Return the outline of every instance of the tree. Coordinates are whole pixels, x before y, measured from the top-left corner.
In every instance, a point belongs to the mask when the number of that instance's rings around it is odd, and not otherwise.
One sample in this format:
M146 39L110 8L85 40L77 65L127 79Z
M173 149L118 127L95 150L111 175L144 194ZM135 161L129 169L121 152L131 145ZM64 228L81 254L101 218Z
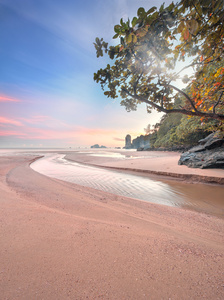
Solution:
M210 129L212 124L215 120L211 120L203 125L205 126L201 126L201 122L199 117L190 118L185 115L177 114L165 114L158 125L158 129L156 137L154 137L153 144L151 141L151 145L155 148L163 147L167 149L172 148L186 149L187 148L192 147L198 144L198 140L205 138L209 134L211 133Z
M144 128L145 134L147 135L151 133L152 131L153 133L152 127L151 129L151 124L148 124L146 128Z
M117 98L119 94L122 98L121 103L128 111L136 110L138 104L146 103L148 113L153 109L161 112L170 113L180 113L190 116L196 116L202 119L217 119L220 125L224 123L224 23L224 13L223 0L182 0L176 4L172 4L167 7L163 5L159 9L153 7L146 11L143 7L138 9L137 14L131 21L120 20L120 24L114 27L115 34L113 38L120 39L117 45L109 47L103 39L96 38L95 45L97 57L107 54L112 61L111 65L107 64L106 68L98 70L94 75L94 80L100 84L106 96L112 98ZM179 88L175 81L180 78L188 85L184 90ZM188 68L194 68L194 75L190 78L186 75L182 75ZM177 72L176 67L179 61L185 62L185 66ZM174 105L181 96L183 105Z

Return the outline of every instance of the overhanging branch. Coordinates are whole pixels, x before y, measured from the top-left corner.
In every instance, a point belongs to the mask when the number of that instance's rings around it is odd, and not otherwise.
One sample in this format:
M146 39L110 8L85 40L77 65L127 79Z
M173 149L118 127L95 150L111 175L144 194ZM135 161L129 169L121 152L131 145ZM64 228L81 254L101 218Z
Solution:
M215 104L213 108L213 112L215 115L215 110L219 103L220 103L222 96L224 92L224 91L222 91L218 99L218 100Z
M215 119L220 121L224 121L224 116L223 114L209 113L205 112L201 112L197 110L191 111L192 110L187 110L183 108L179 109L174 108L172 109L167 109L155 103L154 102L140 96L131 94L127 89L123 88L122 87L122 91L126 93L126 94L134 99L152 106L152 107L157 109L161 112L168 113L166 114L173 113L179 113L190 116L194 116L206 118L210 118Z
M187 100L190 104L194 111L196 112L198 111L190 97L183 91L176 87L170 84L166 84L160 83L161 85L170 87L177 91L179 93L183 95Z

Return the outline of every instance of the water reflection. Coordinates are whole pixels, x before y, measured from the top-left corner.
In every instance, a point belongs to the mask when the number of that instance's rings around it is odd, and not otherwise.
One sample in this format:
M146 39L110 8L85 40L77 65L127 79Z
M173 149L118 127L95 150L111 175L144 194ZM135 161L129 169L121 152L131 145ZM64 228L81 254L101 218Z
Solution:
M160 204L171 206L178 206L211 213L220 216L224 214L224 196L224 188L205 185L193 185L176 182L170 182L154 180L145 176L138 176L104 169L80 164L66 160L63 155L51 155L48 156L35 162L31 166L34 170L38 172L54 178L105 191L115 194L129 197ZM214 202L214 192L216 196L216 200ZM211 199L211 192L213 196Z
M90 156L101 157L116 158L121 159L125 159L127 158L132 159L143 158L140 156L137 157L135 156L119 153L113 152L100 152L98 153L91 153L89 154ZM85 153L86 155L86 152Z

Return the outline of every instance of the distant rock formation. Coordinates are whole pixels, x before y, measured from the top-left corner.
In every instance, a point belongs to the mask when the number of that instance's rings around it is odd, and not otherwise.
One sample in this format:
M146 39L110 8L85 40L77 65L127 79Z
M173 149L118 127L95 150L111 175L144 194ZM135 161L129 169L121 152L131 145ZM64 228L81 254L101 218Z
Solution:
M181 165L187 165L188 167L195 168L202 168L200 169L209 168L224 168L224 140L223 133L219 132L215 132L206 137L206 138L199 141L199 145L182 154L179 160L178 164Z
M136 138L131 142L131 136L128 134L125 138L125 149L136 149L141 151L142 150L148 150L150 148L150 144L149 137L147 136L142 136L144 135L139 136Z
M99 144L94 144L96 145L91 146L91 148L106 148L108 147L101 145L100 147Z
M134 149L138 149L136 150L140 151L146 150L150 149L150 142L148 136L144 136L142 135L140 136L135 139L133 139L132 144Z
M129 134L127 136L126 134L125 141L125 149L131 149L132 148L131 137Z

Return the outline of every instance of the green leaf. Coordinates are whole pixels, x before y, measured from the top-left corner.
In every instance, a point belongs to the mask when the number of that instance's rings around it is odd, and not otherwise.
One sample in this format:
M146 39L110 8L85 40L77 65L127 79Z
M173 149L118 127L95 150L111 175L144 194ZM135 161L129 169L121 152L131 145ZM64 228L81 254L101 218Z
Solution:
M144 16L145 14L146 13L144 8L142 7L140 7L137 12L137 15L140 17Z
M173 2L169 5L168 10L171 11L172 11L175 6Z
M100 45L100 41L98 37L97 36L95 40L97 45Z
M132 42L132 34L130 34L126 37L126 41L128 44Z
M133 43L136 43L137 41L137 36L133 34Z
M134 17L132 21L132 26L135 27L137 23L138 19L137 17Z
M120 33L120 29L121 29L120 25L116 25L114 26L114 30L116 33Z
M159 10L160 14L164 9L164 3L163 3L160 8Z
M152 24L153 20L154 19L150 16L148 16L146 20L146 25L150 25L149 26Z
M114 59L114 55L115 55L114 51L109 51L109 55L110 59Z
M153 20L154 20L158 17L159 13L159 11L158 13L157 11L153 13L152 16Z
M96 73L94 73L94 81L96 81L98 77L98 74Z
M115 39L119 37L119 34L117 32L113 37L113 39Z
M153 12L158 8L154 6L155 7L150 8L147 12L147 15L151 14Z

